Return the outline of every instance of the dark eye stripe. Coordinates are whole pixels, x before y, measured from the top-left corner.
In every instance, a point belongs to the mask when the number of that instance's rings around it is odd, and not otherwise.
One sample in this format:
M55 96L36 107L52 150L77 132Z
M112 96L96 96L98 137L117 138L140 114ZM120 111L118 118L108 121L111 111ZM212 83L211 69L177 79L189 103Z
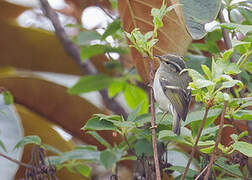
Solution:
M176 68L176 70L180 72L182 69L178 64L172 61L166 61L166 63L171 64Z

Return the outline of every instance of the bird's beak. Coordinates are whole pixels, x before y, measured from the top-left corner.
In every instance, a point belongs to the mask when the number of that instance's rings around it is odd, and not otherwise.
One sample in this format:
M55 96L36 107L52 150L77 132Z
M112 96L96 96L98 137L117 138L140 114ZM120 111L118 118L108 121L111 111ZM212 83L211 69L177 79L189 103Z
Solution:
M157 55L154 55L154 58L158 58L161 62L163 61L162 57Z

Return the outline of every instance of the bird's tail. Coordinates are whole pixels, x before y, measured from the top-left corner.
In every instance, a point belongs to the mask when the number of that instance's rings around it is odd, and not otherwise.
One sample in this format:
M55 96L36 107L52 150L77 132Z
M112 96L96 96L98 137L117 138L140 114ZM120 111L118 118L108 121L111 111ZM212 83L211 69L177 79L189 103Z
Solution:
M173 132L179 136L180 135L180 131L181 127L180 122L181 119L177 113L175 112L173 115L173 129L172 127Z

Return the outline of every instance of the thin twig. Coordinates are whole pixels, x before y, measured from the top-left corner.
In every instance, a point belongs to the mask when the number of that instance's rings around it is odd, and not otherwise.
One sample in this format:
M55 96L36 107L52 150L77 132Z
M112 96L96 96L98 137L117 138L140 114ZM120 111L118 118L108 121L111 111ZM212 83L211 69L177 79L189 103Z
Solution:
M205 174L203 173L207 170L208 166L208 164L200 173L195 179L196 180L197 180L203 175L201 174Z
M210 174L211 170L211 168L215 160L215 158L217 151L219 143L221 139L221 136L224 124L224 117L226 112L227 102L226 100L224 103L224 105L223 110L221 115L221 119L220 122L218 135L216 141L212 155L210 161L208 165L208 169L206 174L204 178L204 180L207 180Z
M204 116L202 121L201 124L199 131L197 135L196 140L191 152L190 157L188 161L187 165L183 174L180 179L180 180L184 180L186 175L188 171L193 158L196 151L198 142L200 138L200 136L202 132L205 122L207 118L208 112L211 106L210 104L212 103L209 103L209 106L208 104L205 110Z
M58 16L55 11L51 8L47 0L40 0L41 5L44 13L51 21L54 27L56 35L62 44L67 54L72 57L72 58L82 69L85 74L92 75L97 74L97 72L93 65L88 61L82 62L81 59L78 46L73 43L68 37L58 18ZM102 90L98 92L101 94L101 95L106 106L116 114L120 114L124 117L127 117L127 114L123 107L117 102L112 97L112 99L108 97L108 93L107 90Z
M23 166L27 168L34 168L34 167L30 165L19 161L10 157L5 155L0 152L0 156L1 156L6 159L15 163L21 166Z
M154 96L153 87L150 88L150 89L151 113L151 121L152 129L151 127L152 135L152 141L154 157L155 166L156 174L156 180L161 180L161 177L159 163L157 147L156 133L155 118L155 113L154 100ZM153 65L151 61L150 64L150 82L151 86L153 86L154 74Z

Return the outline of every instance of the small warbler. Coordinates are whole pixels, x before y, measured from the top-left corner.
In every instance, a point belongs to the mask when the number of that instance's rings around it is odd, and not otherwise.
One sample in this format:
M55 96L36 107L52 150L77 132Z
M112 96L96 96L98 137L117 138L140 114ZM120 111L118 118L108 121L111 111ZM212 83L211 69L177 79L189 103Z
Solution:
M170 111L173 116L173 132L180 136L180 120L185 121L187 115L190 102L191 98L191 90L187 88L191 79L186 71L180 72L187 67L186 66L184 61L182 57L176 55L170 54L161 56L157 56L160 60L160 65L155 74L153 86L154 92L154 96L159 105L160 109L166 112Z

